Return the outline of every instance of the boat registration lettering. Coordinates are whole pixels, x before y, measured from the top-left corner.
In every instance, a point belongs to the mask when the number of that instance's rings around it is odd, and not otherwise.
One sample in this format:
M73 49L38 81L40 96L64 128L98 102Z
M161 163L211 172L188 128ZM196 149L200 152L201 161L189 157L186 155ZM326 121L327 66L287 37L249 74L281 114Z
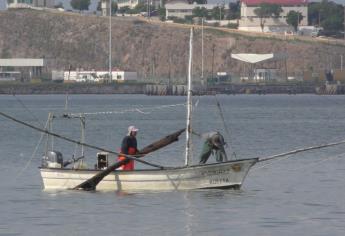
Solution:
M211 184L215 184L228 183L230 182L229 178L219 178L215 179L210 179L209 183Z
M222 174L226 174L230 172L232 170L228 169L223 169L221 170L216 170L202 171L201 174L203 176L218 175Z

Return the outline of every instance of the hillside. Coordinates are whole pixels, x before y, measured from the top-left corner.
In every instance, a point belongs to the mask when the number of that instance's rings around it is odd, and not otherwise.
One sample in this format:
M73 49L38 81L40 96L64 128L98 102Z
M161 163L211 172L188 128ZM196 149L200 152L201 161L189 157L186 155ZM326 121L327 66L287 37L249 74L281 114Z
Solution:
M28 10L11 10L0 12L0 58L30 58L37 58L44 57L48 60L48 70L55 69L63 69L80 67L86 69L108 69L108 19L100 16L88 16L76 14ZM186 78L187 67L189 27L171 24L150 22L140 18L114 17L112 28L112 40L113 66L120 69L136 71L144 78L154 77L163 79L170 77L182 81ZM225 32L209 28L205 30L204 46L205 60L204 58L205 75L210 75L212 71L212 49L214 43L214 71L226 71L235 74L242 74L250 67L231 58L231 53L258 53L287 52L289 57L286 63L288 75L301 74L305 71L322 71L329 68L340 68L340 55L345 53L345 46L324 42L318 42L313 40L305 41L299 39L289 40L271 38L258 34L254 35ZM194 74L198 77L201 73L201 31L196 28L194 50ZM268 67L277 66L285 69L285 60L276 63L264 65Z

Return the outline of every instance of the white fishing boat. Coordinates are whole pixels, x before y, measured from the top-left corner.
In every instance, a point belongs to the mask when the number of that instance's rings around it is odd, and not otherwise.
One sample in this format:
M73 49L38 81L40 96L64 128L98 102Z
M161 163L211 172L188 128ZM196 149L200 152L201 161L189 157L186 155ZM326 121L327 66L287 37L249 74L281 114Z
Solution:
M115 169L120 165L116 163L112 165L108 165L108 153L117 154L111 151L99 153L97 163L95 169L73 168L66 168L61 153L52 151L47 151L43 159L43 164L40 170L43 181L44 189L50 190L71 189L103 190L140 191L160 191L179 190L202 189L215 188L224 189L231 188L238 189L241 187L246 176L251 167L258 161L258 158L234 160L218 163L199 165L192 165L190 149L191 145L191 111L192 107L191 98L191 71L193 30L191 30L190 45L189 72L187 104L187 121L186 128L166 137L168 141L164 146L176 141L178 136L186 129L186 148L185 165L181 167L161 167L158 169L148 169L125 171ZM81 119L83 125L84 119ZM132 157L136 160L139 159ZM103 149L102 151L108 151Z
M162 191L179 190L202 189L214 188L225 189L232 188L239 189L250 168L256 163L258 159L250 159L231 161L226 162L202 165L183 167L160 169L139 170L129 171L115 170L100 181L96 189L102 191ZM42 179L43 179L44 189L49 190L73 189L75 187L91 178L102 170L94 170L55 168L40 168Z

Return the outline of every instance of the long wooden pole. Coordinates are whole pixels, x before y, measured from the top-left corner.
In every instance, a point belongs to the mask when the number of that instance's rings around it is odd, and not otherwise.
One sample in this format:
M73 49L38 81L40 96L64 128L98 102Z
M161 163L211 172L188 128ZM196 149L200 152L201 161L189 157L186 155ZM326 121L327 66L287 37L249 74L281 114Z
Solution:
M186 166L190 165L192 161L191 158L191 116L192 102L191 98L192 92L192 81L191 83L192 77L192 64L193 44L192 46L193 38L193 28L191 28L190 33L189 53L189 57L188 74L188 83L187 102L187 109L186 136L186 145L185 160L185 164Z
M123 160L122 160L111 165L104 170L95 175L89 179L80 184L73 188L74 190L83 189L81 190L91 191L95 190L97 185L102 181L102 179L121 166L127 163L131 160L131 158L127 158ZM163 138L145 147L138 152L143 155L144 155L159 149L170 144L171 143L178 140L178 136L183 132L184 132L184 128L180 130ZM134 159L138 160L137 158ZM162 166L161 169L163 168Z
M271 160L285 156L291 155L306 151L318 149L335 146L343 144L345 144L345 140L342 140L342 141L325 144L320 145L316 146L306 147L308 148L302 148L291 151L284 153L274 155L264 158L260 158L259 161L260 162L268 161Z

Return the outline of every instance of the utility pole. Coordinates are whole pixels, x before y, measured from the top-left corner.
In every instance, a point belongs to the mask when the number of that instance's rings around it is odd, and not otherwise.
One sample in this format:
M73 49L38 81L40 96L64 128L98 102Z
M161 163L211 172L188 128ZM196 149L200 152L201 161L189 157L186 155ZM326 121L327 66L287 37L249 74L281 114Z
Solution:
M112 0L109 0L109 78L111 83L112 81L112 41L111 43L112 37Z
M147 17L150 18L150 10L151 12L150 5L151 1L149 0L147 0Z
M343 71L343 55L340 55L341 65L341 71Z
M204 68L204 32L203 28L204 24L204 17L202 17L202 33L201 31L202 36L202 40L201 45L202 43L201 55L202 53L201 60L201 82L203 86L204 84L204 70L203 72Z
M220 4L219 5L219 9L220 13L219 20L220 21L219 24L220 24L222 17L222 8Z
M215 48L215 44L213 44L212 47L212 62L211 77L212 81L214 78L214 74L213 76L214 70L214 56Z
M299 31L300 17L300 13L299 11L297 15L298 16L298 20L297 29L297 33Z

